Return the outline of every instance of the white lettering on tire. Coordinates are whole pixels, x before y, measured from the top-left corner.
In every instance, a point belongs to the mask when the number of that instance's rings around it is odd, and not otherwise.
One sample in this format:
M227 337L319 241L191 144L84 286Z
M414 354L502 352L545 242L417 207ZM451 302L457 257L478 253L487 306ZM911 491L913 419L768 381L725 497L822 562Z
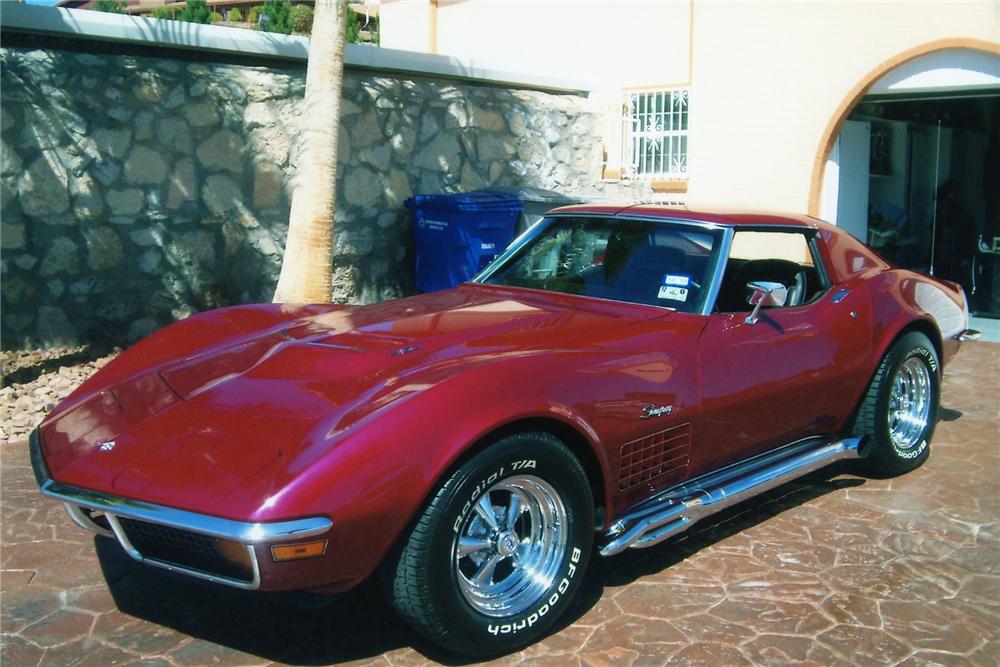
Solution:
M501 477L503 476L505 469L502 465L498 470L489 475L486 479L478 482L471 492L469 500L465 502L461 510L457 516L453 526L453 532L458 533L463 519L471 509L473 504L482 493Z
M911 354L906 358L913 356L920 357L928 366L932 372L936 374L938 370L938 364L935 355L923 347L919 347L913 349ZM928 446L928 440L924 439L917 448L907 452L901 451L893 445L893 452L900 458L907 460L913 459L920 456Z
M576 564L582 556L582 552L578 547L574 547L570 555L570 561L566 574L560 581L556 589L549 598L540 608L518 623L498 625L488 624L487 631L496 636L503 634L515 634L526 627L531 627L547 614L554 608L570 585L570 580L575 574L577 570Z
M932 371L936 373L938 370L938 362L934 353L923 347L912 348L910 353L905 356L904 360L912 356L917 356L924 360Z
M896 455L904 459L912 459L918 457L927 447L927 441L923 440L917 448L911 451L906 452L900 451L894 447Z

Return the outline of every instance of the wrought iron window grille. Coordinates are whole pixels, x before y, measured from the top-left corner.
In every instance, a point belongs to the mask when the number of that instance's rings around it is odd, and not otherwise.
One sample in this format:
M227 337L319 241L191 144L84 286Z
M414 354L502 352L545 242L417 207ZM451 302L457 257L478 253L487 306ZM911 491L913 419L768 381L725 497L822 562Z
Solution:
M622 127L623 133L623 177L650 180L686 180L688 176L688 147L689 89L672 89L655 91L637 91L627 93L623 107Z

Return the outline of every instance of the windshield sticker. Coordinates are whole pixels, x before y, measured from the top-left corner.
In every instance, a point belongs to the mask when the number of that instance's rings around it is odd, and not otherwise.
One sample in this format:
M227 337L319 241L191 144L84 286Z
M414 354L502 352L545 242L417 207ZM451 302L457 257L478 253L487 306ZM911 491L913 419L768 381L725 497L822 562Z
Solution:
M665 274L663 280L663 284L669 286L684 287L688 287L691 280L689 276L683 275Z
M680 287L665 285L659 288L658 297L660 299L667 299L681 301L686 301L688 296L688 289Z

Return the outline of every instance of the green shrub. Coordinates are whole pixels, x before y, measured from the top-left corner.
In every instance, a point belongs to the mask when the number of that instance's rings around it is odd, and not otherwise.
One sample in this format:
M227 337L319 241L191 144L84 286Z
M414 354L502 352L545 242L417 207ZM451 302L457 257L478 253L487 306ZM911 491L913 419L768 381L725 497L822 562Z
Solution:
M284 34L291 34L292 30L289 18L291 7L289 0L266 0L261 10L261 17L259 25L260 29L270 32Z
M261 13L261 6L253 6L248 13L248 21L252 27L257 27Z
M361 43L360 37L361 27L358 15L356 12L348 8L345 18L345 43Z
M123 0L96 0L93 8L97 11L123 14L128 4Z
M296 5L291 8L290 15L290 22L293 32L299 34L310 34L312 28L314 13L313 9L307 5Z
M223 22L224 18L221 13L215 11L211 11L209 17L209 22L215 24L213 23Z
M165 20L170 20L174 19L174 10L171 8L166 6L162 6L153 9L150 13L150 17Z
M377 19L367 18L360 14L348 8L345 20L345 39L346 43L373 43L378 45L379 41L378 24ZM362 34L367 32L368 40L363 39Z
M207 6L206 0L187 0L185 8L177 16L178 20L204 24L210 23L211 13Z
M238 8L233 8L228 12L227 17L227 22L237 23L242 22L243 18L242 14Z

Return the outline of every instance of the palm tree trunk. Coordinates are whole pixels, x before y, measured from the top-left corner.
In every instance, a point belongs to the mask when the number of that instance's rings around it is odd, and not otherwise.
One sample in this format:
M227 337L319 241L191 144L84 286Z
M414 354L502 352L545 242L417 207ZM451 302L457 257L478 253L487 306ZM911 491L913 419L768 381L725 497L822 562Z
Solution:
M309 50L299 158L292 199L288 234L279 278L273 302L310 303L330 302L331 298L334 216L336 205L336 156L343 74L345 0L316 0Z

